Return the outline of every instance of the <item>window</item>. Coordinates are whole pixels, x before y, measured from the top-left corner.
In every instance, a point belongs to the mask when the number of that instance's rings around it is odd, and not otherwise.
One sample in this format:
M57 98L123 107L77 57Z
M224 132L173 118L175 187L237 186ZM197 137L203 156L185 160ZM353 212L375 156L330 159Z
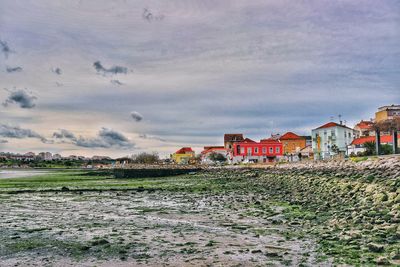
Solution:
M240 153L243 154L245 153L245 148L243 147L241 147Z
M258 147L255 147L254 149L254 153L258 153Z
M335 130L331 130L331 136L333 136L334 138L335 134Z
M267 153L266 147L263 147L262 149L262 153L265 154Z
M251 156L252 150L252 148L247 148L247 152L248 156Z
M276 147L276 153L280 153L280 148L278 147Z
M273 148L271 147L269 147L269 153L273 153Z
M348 138L351 138L351 133L349 131L348 136Z

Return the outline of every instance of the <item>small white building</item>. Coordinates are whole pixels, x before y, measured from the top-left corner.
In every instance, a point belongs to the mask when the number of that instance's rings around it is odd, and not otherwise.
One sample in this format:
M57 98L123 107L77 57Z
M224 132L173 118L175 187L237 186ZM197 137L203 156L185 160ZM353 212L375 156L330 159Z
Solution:
M330 122L312 130L312 147L314 155L314 159L318 160L325 159L329 159L333 156L339 154L348 155L348 145L350 145L355 137L355 130L348 127L344 125L333 122Z

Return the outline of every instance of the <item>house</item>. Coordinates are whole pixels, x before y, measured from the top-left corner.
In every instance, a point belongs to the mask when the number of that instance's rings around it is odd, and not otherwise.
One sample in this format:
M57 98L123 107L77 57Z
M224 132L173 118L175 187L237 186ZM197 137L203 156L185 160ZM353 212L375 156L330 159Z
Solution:
M275 140L271 138L267 139L260 140L260 142L256 142L248 138L247 138L242 141L233 143L233 147L232 152L229 158L231 163L248 162L263 162L263 163L275 161L283 155L283 145L279 140Z
M302 156L302 158L312 158L313 156L313 154L312 145L306 145L306 147L302 148L300 151L300 152Z
M41 152L38 154L38 158L42 160L48 161L52 160L52 153L48 152Z
M375 136L374 122L372 121L367 121L361 120L360 122L355 125L354 129L356 132L356 138L367 136Z
M312 146L314 155L314 159L318 160L321 159L328 159L337 154L348 155L347 150L348 146L353 140L355 136L355 130L348 127L344 125L333 122L330 122L312 130Z
M283 146L283 154L286 155L294 155L299 153L302 148L306 147L306 138L302 136L300 136L292 132L287 132L281 136L279 140L280 140Z
M356 155L358 154L366 151L364 144L369 142L374 144L376 140L375 136L363 136L365 137L360 137L353 140L351 144L348 147L348 151L349 155L351 154ZM381 145L390 144L388 145L393 145L393 136L391 135L381 135L380 137ZM398 138L400 138L400 134L398 134Z
M224 137L224 147L227 149L232 149L235 142L240 142L244 140L243 134L225 134Z
M170 156L175 163L180 164L186 164L190 163L191 160L195 158L195 152L189 147L184 147L180 149Z
M203 151L201 153L201 162L205 164L210 164L215 163L210 159L210 155L214 154L215 153L220 154L226 158L228 157L228 149L227 149L223 146L205 146Z
M396 117L400 117L400 105L391 105L389 106L385 106L379 107L377 112L375 114L375 122L379 123L380 122L388 120L392 120Z

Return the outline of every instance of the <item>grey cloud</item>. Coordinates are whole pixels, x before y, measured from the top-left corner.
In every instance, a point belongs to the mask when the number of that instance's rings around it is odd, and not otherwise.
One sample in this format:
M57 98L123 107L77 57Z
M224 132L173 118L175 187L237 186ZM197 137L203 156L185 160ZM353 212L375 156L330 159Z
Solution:
M6 59L7 57L8 59L8 55L13 52L8 45L8 43L4 41L0 40L0 51L3 52L3 53Z
M17 72L21 72L23 70L22 67L6 67L6 71L9 73Z
M58 82L55 83L57 87L62 87L64 85L62 83Z
M32 95L25 90L20 89L18 90L9 91L10 93L9 97L7 98L3 104L4 107L8 106L8 104L17 104L22 108L29 109L35 107L35 103L34 102L37 98L37 97Z
M143 117L140 113L136 111L132 111L131 113L131 117L137 122L138 122L142 121Z
M162 138L150 135L145 134L141 134L140 133L139 138L144 139L157 140L162 142L166 142L166 140Z
M69 131L64 129L60 129L59 132L54 132L53 134L53 138L58 139L69 139L74 141L78 140L77 139L73 133Z
M32 130L28 129L21 128L17 126L12 126L4 124L0 124L0 135L1 137L10 138L20 139L29 138L35 138L39 139L44 143L51 143L51 141L46 139L46 138Z
M61 75L62 74L62 70L58 67L53 69L52 68L52 72L58 75Z
M101 72L104 74L108 73L115 74L125 74L129 71L128 70L126 67L120 66L113 66L109 68L108 69L103 66L100 61L97 61L93 63L93 65L97 72Z
M118 80L111 80L110 82L111 84L120 86L124 84L122 83Z
M77 146L89 148L119 148L123 149L132 148L136 145L129 140L129 139L122 134L114 130L106 128L102 128L98 133L97 137L93 138L88 138L80 136L81 137L76 137L73 133L65 129L61 129L57 132L53 132L53 138L60 140L65 143L66 141Z
M164 19L164 15L153 15L153 13L147 8L145 8L143 9L142 18L148 22L157 21L163 20Z

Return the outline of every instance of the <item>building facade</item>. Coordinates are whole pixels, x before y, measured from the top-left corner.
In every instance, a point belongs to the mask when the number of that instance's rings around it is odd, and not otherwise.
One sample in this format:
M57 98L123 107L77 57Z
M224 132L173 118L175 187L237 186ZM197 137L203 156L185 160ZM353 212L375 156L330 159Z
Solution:
M244 140L243 134L225 134L224 137L224 147L229 150L231 150L233 148L233 144L236 142L240 142Z
M300 136L292 132L287 132L281 136L279 140L280 140L283 146L283 154L286 155L291 155L298 154L301 150L302 149L306 147L306 138L302 136Z
M374 122L372 121L367 121L361 120L360 122L356 124L354 128L356 136L356 138L367 136L375 136L375 132L374 127L373 128Z
M393 119L396 117L400 117L400 105L392 105L388 106L383 106L377 109L379 110L375 113L375 122L380 122Z
M201 153L201 162L204 164L211 164L215 163L210 159L210 156L214 153L219 154L226 158L228 158L228 149L227 149L223 146L205 146L203 151Z
M191 160L194 160L195 156L195 152L189 147L184 147L180 149L170 156L175 163L180 164L189 164Z
M230 159L231 163L238 163L242 162L246 163L248 162L263 163L276 161L278 159L283 155L283 147L281 142L277 140L269 139L264 139L259 142L256 142L248 138L247 138L240 142L235 142L233 145L233 150Z
M348 147L352 142L355 136L355 130L348 127L344 125L333 122L330 122L312 130L312 150L313 148L314 159L318 160L323 159L328 159L337 154L348 155Z
M354 155L365 152L366 151L365 144L366 143L375 143L376 139L375 136L363 136L365 137L361 137L354 139L348 148L348 153ZM393 136L389 135L381 135L380 137L381 145L387 144L389 145L393 145ZM398 135L398 138L400 138L400 135Z

